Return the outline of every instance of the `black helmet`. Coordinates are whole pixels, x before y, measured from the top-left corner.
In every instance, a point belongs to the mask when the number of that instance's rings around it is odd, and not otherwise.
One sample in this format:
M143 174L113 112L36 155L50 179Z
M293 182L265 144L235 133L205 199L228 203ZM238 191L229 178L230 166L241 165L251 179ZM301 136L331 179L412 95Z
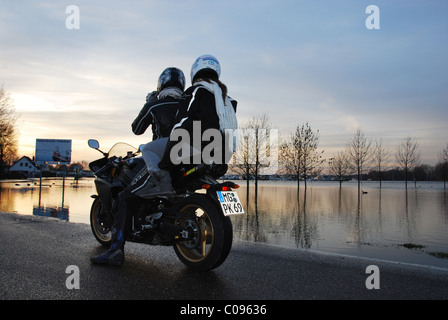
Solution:
M174 67L170 67L170 68L165 69L159 77L158 82L157 90L160 92L162 90L167 87L176 87L184 91L185 87L185 82L186 82L184 74L180 69Z

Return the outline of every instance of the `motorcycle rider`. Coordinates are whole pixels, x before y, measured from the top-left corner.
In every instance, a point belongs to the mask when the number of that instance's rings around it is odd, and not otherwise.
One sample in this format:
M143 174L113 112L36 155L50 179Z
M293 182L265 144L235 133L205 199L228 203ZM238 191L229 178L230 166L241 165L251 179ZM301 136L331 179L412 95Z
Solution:
M147 95L145 104L131 126L134 134L139 135L143 134L150 125L152 125L153 141L164 137L168 137L171 132L173 126L173 122L178 109L178 101L182 95L185 88L185 77L182 71L177 68L171 67L164 70L159 77L157 87L157 91L152 92Z
M194 140L194 129L195 123L200 123L201 133L201 137L206 130L211 129L219 130L223 138L222 150L219 150L223 156L221 163L227 164L231 156L236 150L238 141L237 130L238 126L235 111L236 113L237 102L227 96L227 88L219 79L221 72L221 67L219 62L213 55L203 55L196 59L192 66L191 73L192 86L185 91L179 103L179 110L176 116L177 123L173 128L172 137L176 130L185 129ZM172 170L175 166L172 156L177 157L176 152L171 152L173 147L179 142L169 139L163 158L159 164L159 168L166 170ZM202 150L198 150L201 154L208 142L204 141L197 143L190 142L190 146L200 145ZM195 152L194 148L190 147L189 163L195 163L190 159L195 157ZM181 156L185 159L185 155Z
M167 141L175 122L175 117L178 110L178 100L180 99L185 88L185 77L182 71L176 68L167 68L160 76L158 82L158 91L148 94L146 103L132 124L132 130L137 135L142 135L148 126L152 124L153 137L153 141L141 148L142 154L148 169L148 174L145 175L146 179L144 184L134 191L137 195L144 198L155 194L160 195L172 194L172 190L170 174L166 171L160 171L157 165L163 156ZM150 194L146 191L153 188ZM157 102L153 101L158 98Z
M153 140L141 148L142 154L146 164L145 168L140 171L132 182L124 189L120 193L118 197L118 204L115 205L114 224L111 231L112 232L111 247L103 254L90 259L93 264L102 264L121 265L124 261L124 255L125 233L127 229L127 212L132 208L133 200L137 197L146 197L148 189L153 189L156 184L169 187L158 188L160 193L171 193L171 181L169 175L154 175L154 171L159 171L158 168L154 170L154 164L157 165L163 155L168 137L175 122L175 117L179 106L178 102L182 94L185 87L185 77L182 71L177 68L170 67L164 70L159 77L158 82L157 91L152 92L147 95L145 104L131 126L134 134L139 135L143 134L150 125L152 125Z
M162 178L150 180L155 184L153 188L145 190L145 197L153 197L172 191L170 173L175 169L177 160L172 162L171 153L172 149L178 142L172 138L176 130L185 130L193 138L201 139L204 132L209 129L215 129L221 133L223 144L220 151L223 156L221 163L227 163L238 145L237 136L236 101L227 96L227 88L219 79L221 71L220 63L213 55L203 55L196 59L192 66L191 73L192 86L186 90L179 101L179 109L176 115L176 122L169 138L164 138L157 141L159 151L163 151L161 159L154 157L149 165L152 176ZM195 155L200 154L208 142L202 141L195 143L188 141L190 154L182 156L182 163L193 163ZM201 135L195 138L193 133L195 122L199 122L201 126ZM196 150L191 146L200 145L202 150ZM230 145L225 145L227 141Z

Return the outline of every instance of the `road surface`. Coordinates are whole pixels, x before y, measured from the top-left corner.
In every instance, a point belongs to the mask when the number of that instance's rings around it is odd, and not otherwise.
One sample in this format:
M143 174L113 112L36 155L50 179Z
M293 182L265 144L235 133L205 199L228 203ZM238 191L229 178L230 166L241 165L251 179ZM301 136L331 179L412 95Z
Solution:
M140 244L126 243L126 263L121 267L111 267L91 265L89 258L104 251L94 238L88 225L68 222L50 218L4 213L0 213L0 299L76 300L93 299L118 299L181 300L184 307L193 307L192 301L266 300L363 299L448 299L448 271L421 267L319 253L298 249L289 249L260 244L236 241L227 259L221 267L206 273L195 273L186 268L177 258L171 247L156 247ZM377 266L375 270L365 273L370 265ZM366 288L374 285L380 288Z

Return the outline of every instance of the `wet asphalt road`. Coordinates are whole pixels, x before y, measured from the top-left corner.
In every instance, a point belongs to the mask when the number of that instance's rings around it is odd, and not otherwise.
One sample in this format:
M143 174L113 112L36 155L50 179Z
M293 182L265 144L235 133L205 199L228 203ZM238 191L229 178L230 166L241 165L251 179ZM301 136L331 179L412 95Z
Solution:
M362 299L448 299L448 271L331 255L243 242L235 242L230 255L221 267L206 273L196 273L189 270L179 261L171 247L159 247L130 243L126 244L126 261L122 267L109 267L90 265L89 257L105 251L93 238L89 225L72 223L49 218L0 213L0 299L48 299L52 300L117 299L178 300L267 300ZM366 289L366 268L370 265L378 265L380 289ZM71 270L66 274L67 266L79 267L79 289L67 289L66 280L75 275Z

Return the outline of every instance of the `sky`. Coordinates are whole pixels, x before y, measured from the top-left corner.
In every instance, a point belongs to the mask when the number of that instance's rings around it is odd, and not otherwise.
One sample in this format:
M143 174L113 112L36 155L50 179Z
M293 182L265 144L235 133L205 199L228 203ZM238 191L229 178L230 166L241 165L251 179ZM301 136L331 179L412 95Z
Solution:
M253 117L266 114L281 137L287 137L300 125L308 123L313 130L319 130L319 147L327 158L342 150L358 128L372 141L382 139L383 145L394 153L396 146L407 136L415 137L420 146L421 163L433 165L438 161L438 153L448 145L448 3L444 0L275 0L172 0L118 1L114 0L66 1L0 0L0 82L12 97L18 115L19 155L34 156L36 139L72 139L72 161L95 160L100 154L86 145L89 138L98 139L102 149L106 151L116 142L126 142L136 146L151 141L152 135L150 128L144 135L136 136L131 132L131 124L144 104L147 93L155 90L158 77L165 68L173 66L184 70L189 87L191 63L201 54L211 54L218 58L222 67L221 79L228 87L230 96L238 101L238 122L243 124ZM74 4L79 10L79 15L66 8ZM378 11L365 11L371 5L375 5ZM75 21L79 21L79 28L72 28Z

